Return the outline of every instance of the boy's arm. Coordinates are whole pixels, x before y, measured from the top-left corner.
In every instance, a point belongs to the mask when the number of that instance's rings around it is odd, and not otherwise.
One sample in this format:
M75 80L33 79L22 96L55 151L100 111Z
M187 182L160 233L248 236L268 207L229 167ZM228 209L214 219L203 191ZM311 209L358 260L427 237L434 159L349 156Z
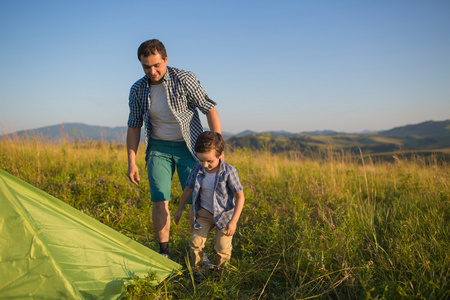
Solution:
M225 229L226 231L226 235L229 236L233 235L235 233L238 221L242 212L245 200L243 189L235 194L236 203L235 206L234 213L232 218L228 224Z
M185 188L183 191L178 208L174 215L174 220L176 224L177 226L182 216L182 212L186 204L193 193L193 189L186 187Z

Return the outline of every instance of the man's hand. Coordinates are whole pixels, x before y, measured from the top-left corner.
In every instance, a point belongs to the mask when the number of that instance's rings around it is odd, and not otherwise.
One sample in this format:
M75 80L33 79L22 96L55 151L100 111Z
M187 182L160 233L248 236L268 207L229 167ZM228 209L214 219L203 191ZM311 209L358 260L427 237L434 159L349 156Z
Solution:
M135 164L130 164L128 168L128 174L127 174L130 181L135 184L138 185L140 181L139 171L137 165Z
M174 215L174 220L176 225L178 225L179 222L181 218L182 214L182 210L178 209L177 210Z

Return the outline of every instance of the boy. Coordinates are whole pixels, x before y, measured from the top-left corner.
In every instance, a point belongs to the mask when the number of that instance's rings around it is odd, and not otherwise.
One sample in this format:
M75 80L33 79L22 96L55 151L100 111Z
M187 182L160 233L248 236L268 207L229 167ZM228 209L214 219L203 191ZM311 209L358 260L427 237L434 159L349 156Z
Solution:
M189 247L195 273L200 270L204 253L203 250L210 230L216 226L216 238L215 249L217 253L217 270L222 271L225 265L231 259L232 237L236 230L237 224L242 211L245 199L242 186L239 180L236 169L223 161L224 144L221 134L214 132L209 131L201 133L196 141L195 150L199 161L193 168L188 178L177 210L174 215L174 221L178 225L185 205L192 194L193 232Z

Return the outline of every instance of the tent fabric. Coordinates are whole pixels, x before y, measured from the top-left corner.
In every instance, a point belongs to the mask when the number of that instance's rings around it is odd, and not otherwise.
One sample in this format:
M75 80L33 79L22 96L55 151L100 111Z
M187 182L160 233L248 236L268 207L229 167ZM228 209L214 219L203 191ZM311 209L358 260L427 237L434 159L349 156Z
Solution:
M38 189L0 169L0 299L117 299L122 297L131 279L137 276L142 278L151 273L155 274L155 284L181 269L180 265L103 224L60 200Z

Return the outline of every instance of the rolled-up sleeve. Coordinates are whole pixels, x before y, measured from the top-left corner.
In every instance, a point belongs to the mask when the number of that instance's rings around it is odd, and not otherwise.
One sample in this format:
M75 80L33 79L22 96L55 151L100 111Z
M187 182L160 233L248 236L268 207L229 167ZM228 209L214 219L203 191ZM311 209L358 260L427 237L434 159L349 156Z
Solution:
M129 114L128 121L127 123L128 127L137 128L141 128L143 125L143 115L142 108L138 100L136 89L135 90L133 86L130 90L129 99Z
M210 99L204 90L201 86L200 82L196 76L193 72L189 72L185 78L186 82L186 88L188 93L190 97L188 97L192 104L196 107L204 114L206 114L213 108L218 104Z
M234 167L231 167L230 170L227 182L228 188L232 191L233 195L242 190L243 190L243 187L239 179L237 171Z

